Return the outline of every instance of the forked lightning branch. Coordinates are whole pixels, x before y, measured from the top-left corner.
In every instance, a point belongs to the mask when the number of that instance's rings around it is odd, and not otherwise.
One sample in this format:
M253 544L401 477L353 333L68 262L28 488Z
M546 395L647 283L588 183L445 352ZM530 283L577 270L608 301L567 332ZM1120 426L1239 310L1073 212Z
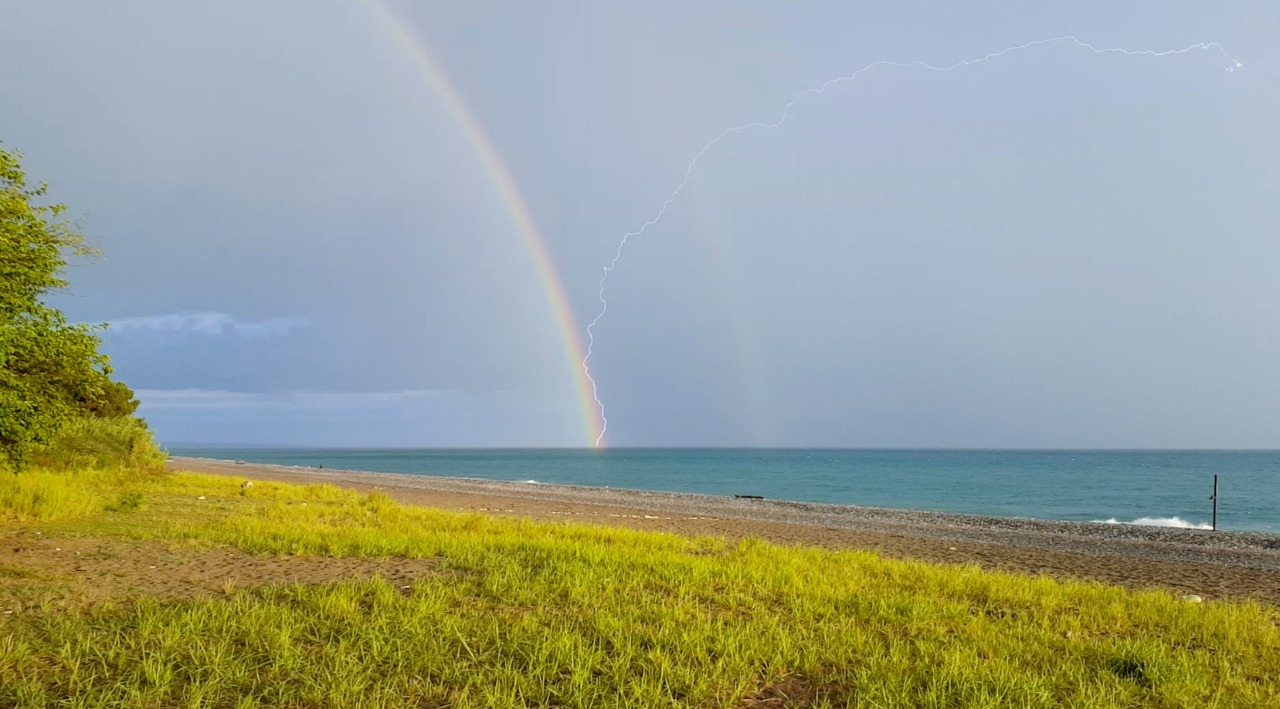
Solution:
M1063 44L1095 54L1158 58L1181 55L1195 51L1217 52L1228 61L1225 71L1233 72L1244 66L1216 42L1202 42L1171 50L1130 49L1118 47L1099 47L1069 34L1015 45L974 58L961 60L948 65L937 65L922 61L879 60L866 65L849 74L830 79L818 86L797 92L781 109L777 119L772 122L749 122L727 128L705 143L688 162L681 179L653 217L635 230L623 234L609 263L604 266L598 289L599 311L587 326L587 349L581 364L584 374L590 383L592 395L600 413L601 426L595 445L600 446L607 430L608 421L597 383L591 372L590 363L595 348L595 329L607 313L606 287L609 276L619 264L629 240L642 235L662 221L669 207L680 197L696 168L715 146L732 136L758 130L775 130L783 127L794 108L804 99L823 95L830 90L855 81L865 73L884 68L915 69L937 72L952 72L1049 45Z

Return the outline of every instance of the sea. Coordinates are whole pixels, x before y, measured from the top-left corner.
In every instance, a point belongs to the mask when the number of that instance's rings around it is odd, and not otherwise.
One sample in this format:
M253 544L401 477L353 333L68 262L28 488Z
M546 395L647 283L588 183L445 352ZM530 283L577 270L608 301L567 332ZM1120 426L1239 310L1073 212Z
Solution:
M727 495L757 495L765 498L1012 517L1199 528L1209 528L1213 521L1214 475L1218 476L1218 529L1280 533L1280 451L1057 450L636 449L437 449L171 448L172 455L294 466L513 481L531 484L559 484Z

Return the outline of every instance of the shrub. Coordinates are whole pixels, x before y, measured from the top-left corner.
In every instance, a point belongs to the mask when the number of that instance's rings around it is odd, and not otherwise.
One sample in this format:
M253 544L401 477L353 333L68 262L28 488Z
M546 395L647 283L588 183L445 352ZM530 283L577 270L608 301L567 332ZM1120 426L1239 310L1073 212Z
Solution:
M37 464L54 469L89 468L112 468L123 467L147 472L160 470L168 456L156 443L150 430L142 420L134 417L99 418L91 417L79 417L64 425L51 443L40 450L35 457Z
M143 496L141 492L135 491L128 491L121 494L115 504L107 508L108 511L115 512L130 512L135 511L141 507Z

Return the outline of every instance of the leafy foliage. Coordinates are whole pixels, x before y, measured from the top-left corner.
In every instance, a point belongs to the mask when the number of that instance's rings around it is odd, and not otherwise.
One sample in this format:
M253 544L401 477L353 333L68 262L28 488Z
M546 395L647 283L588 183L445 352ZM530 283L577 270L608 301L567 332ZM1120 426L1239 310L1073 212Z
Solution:
M97 418L108 418L131 417L136 411L140 403L134 396L133 390L123 383L108 378L104 378L94 396L80 399L76 401L85 414Z
M49 291L67 286L62 276L68 257L95 253L64 215L64 205L40 205L38 201L46 195L47 185L29 186L16 153L0 148L0 468L21 469L28 464L32 451L51 442L65 424L79 416L131 416L137 405L129 388L110 379L111 370L107 357L98 351L100 327L68 323L62 313L42 300Z

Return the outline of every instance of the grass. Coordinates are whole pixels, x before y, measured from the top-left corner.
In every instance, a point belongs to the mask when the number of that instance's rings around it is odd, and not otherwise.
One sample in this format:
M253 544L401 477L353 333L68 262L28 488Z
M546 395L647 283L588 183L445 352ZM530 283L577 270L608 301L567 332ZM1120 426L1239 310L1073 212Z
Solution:
M19 475L0 471L0 519L10 521L50 520L68 517L79 517L100 511L105 507L97 478L102 474L97 471L73 472L62 473L45 470L31 470Z
M65 422L53 442L48 446L36 452L35 460L44 468L68 471L98 468L127 467L134 470L160 471L167 456L156 444L150 431L142 420L132 416L105 418L85 415Z
M238 479L178 474L130 480L90 473L79 478L38 477L27 484L11 519L38 517L44 534L114 536L181 544L224 544L261 554L432 558L436 570L403 588L377 578L328 584L243 588L230 580L219 597L171 601L137 599L90 608L0 615L0 704L20 706L579 706L583 707L736 706L770 688L816 706L925 707L1086 706L1280 706L1280 611L1253 603L1187 603L1166 592L1137 592L1096 584L992 573L969 566L947 566L883 559L871 553L780 547L752 539L737 543L580 525L549 524L401 506L379 492L363 495L330 487L258 483L242 494ZM32 506L41 484L52 491Z

